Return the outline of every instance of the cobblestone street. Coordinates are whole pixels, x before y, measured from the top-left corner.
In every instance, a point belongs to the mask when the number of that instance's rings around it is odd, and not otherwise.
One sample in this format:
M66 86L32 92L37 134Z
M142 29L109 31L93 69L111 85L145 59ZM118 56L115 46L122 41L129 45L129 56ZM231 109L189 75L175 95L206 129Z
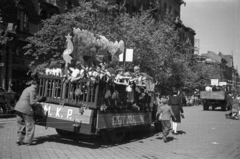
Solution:
M101 140L85 137L79 140L66 139L62 138L56 133L55 129L50 128L46 129L40 126L36 126L35 137L36 144L31 146L17 146L15 142L16 140L16 129L15 118L4 118L0 119L0 158L3 159L53 159L57 158L62 159L66 158L73 159L128 159L126 158L133 159L240 159L240 121L236 120L226 119L223 112L219 110L211 111L213 110L203 111L201 106L195 106L193 107L184 107L185 116L178 128L180 134L176 135L169 134L169 143L164 143L161 139L160 135L155 134L154 128L145 133L132 133L122 144L116 145L103 144Z

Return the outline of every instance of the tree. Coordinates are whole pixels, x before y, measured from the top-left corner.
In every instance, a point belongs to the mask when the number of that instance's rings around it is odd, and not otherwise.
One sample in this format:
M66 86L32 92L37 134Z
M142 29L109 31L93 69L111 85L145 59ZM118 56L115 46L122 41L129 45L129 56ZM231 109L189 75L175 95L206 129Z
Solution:
M39 31L32 37L28 37L29 44L25 47L26 51L26 54L31 54L36 60L40 59L44 59L45 63L47 63L50 61L61 61L62 57L61 56L65 48L66 43L65 41L65 37L68 33L72 33L74 27L88 30L94 33L106 33L103 35L108 36L109 32L109 27L112 16L108 16L107 12L111 13L115 7L108 6L106 2L98 0L94 3L90 2L81 2L80 7L76 8L71 12L63 14L53 16L49 19L43 21L43 25L40 31ZM33 60L32 64L35 62Z
M147 73L159 82L162 88L183 87L183 86L196 87L196 81L200 80L201 82L202 73L196 74L194 69L197 69L203 72L207 70L201 70L201 66L192 64L193 55L186 51L186 46L179 40L179 31L175 27L173 13L167 13L167 15L163 21L157 21L153 18L151 10L141 11L134 15L130 15L124 12L116 5L111 5L101 0L97 0L93 2L81 2L80 7L76 8L71 12L59 15L52 16L51 18L44 21L42 29L33 36L28 39L30 43L26 46L27 54L32 54L37 59L42 58L43 54L49 60L62 60L62 53L65 48L65 37L68 33L72 33L73 27L87 30L94 34L90 36L98 37L99 35L103 35L108 39L112 41L123 40L126 48L130 48L134 49L134 60L132 64L128 64L127 67L131 70L134 65L139 65L142 71ZM75 50L72 56L79 56L79 49L91 52L95 52L95 54L101 54L101 52L97 46L82 48L84 46L80 45L75 47Z

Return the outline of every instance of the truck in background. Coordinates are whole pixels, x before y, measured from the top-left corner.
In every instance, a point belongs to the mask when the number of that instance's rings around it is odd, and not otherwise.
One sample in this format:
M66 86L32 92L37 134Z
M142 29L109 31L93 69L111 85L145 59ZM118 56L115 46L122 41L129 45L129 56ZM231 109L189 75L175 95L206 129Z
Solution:
M224 91L200 91L200 97L202 101L203 109L204 110L209 110L210 106L212 109L212 110L216 110L214 109L220 106L222 111L226 111L227 109L226 92Z
M219 79L211 79L211 85L212 87L209 86L208 89L206 86L205 91L200 91L200 99L202 100L203 110L209 110L210 106L212 109L212 110L216 110L214 109L220 106L222 111L226 111L228 109L227 104L227 96L226 87L227 83L225 82L219 82Z

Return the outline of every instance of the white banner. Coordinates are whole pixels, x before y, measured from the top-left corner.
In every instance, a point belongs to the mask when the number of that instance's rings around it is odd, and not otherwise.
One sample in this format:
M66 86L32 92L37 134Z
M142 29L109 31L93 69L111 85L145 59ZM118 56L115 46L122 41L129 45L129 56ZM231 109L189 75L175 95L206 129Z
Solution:
M218 79L211 79L211 85L213 86L215 86L213 85L218 86L219 82Z
M125 62L132 62L133 60L133 49L126 49L125 56ZM119 55L119 61L122 62L123 62L123 53Z
M223 86L227 85L227 82L219 82L219 86Z

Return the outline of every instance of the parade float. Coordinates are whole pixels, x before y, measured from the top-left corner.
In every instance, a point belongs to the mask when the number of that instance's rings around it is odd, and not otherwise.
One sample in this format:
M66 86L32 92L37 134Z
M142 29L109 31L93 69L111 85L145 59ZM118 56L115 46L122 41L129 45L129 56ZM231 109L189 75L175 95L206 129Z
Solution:
M56 128L57 133L62 136L66 136L70 134L79 135L83 134L94 135L101 135L114 143L121 142L125 135L126 131L132 131L138 129L149 129L152 123L152 117L153 95L154 86L153 79L145 73L141 73L139 66L134 66L134 72L127 71L123 68L119 67L119 55L124 53L124 41L118 41L113 42L101 35L95 35L89 31L74 28L72 42L70 35L66 36L67 47L62 56L65 62L61 68L57 67L46 68L38 72L39 84L39 91L38 93L40 97L46 97L46 101L39 103L35 110L35 119L37 124L43 126Z

